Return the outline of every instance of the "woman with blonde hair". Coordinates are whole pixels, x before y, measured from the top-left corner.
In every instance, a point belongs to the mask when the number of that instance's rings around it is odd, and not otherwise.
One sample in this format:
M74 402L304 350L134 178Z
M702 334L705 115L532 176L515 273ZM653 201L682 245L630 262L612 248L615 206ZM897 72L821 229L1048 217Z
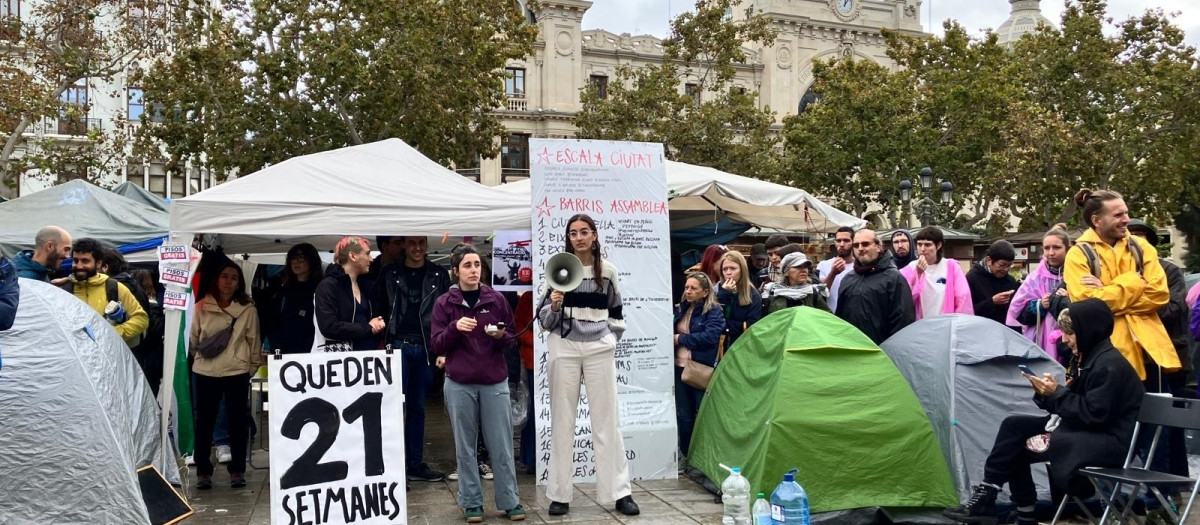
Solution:
M1005 325L1022 329L1024 335L1065 366L1069 359L1069 354L1064 348L1059 337L1058 316L1070 303L1063 278L1063 270L1067 254L1072 242L1064 224L1057 224L1044 235L1042 243L1042 260L1024 281L1010 302Z
M721 280L716 299L722 305L726 324L724 345L725 349L731 348L736 340L752 325L762 317L762 297L751 281L746 258L739 252L731 250L723 255L719 261L719 269Z
M718 349L720 338L725 329L726 323L723 310L717 302L711 281L705 272L692 272L687 277L683 296L675 311L675 329L674 342L676 350L675 388L678 435L680 451L686 458L696 418L705 391L683 382L683 372L689 361L716 368L718 360Z
M379 347L380 334L385 328L385 323L375 306L371 283L366 277L371 261L369 241L362 237L348 236L337 243L335 250L335 264L326 270L324 278L315 291L315 320L318 331L314 339L314 351L339 351L375 349Z

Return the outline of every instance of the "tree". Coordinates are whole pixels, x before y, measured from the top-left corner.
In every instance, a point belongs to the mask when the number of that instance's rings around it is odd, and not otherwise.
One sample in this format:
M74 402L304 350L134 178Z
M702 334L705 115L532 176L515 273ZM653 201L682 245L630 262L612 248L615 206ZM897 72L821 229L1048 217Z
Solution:
M491 112L502 104L505 62L530 55L537 28L526 23L514 3L485 0L442 1L434 0L344 0L337 2L226 0L223 10L213 10L194 0L186 8L186 23L175 41L179 51L168 59L157 61L144 75L146 100L164 109L161 125L145 126L140 144L169 158L169 166L193 165L219 173L249 173L298 155L397 137L439 163L466 162L478 155L494 155L497 148L494 137L504 134L501 124Z
M775 37L766 19L747 10L746 19L734 21L726 16L737 2L733 0L697 0L695 12L683 13L672 22L670 34L663 44L664 52L660 62L637 67L619 67L604 99L593 87L581 90L582 109L575 118L579 138L661 142L669 159L707 166L747 176L770 178L776 174L778 137L770 130L776 116L769 108L759 107L756 93L737 88L734 83L738 65L748 61L742 46L749 43L771 44Z
M21 176L62 177L68 173L78 175L86 172L91 179L120 168L125 163L126 132L123 121L105 122L101 128L84 119L92 107L91 96L85 95L126 73L132 64L162 48L163 36L167 31L169 11L166 0L45 0L25 3L26 11L19 17L0 19L0 53L6 57L0 64L0 196L13 197ZM66 127L76 137L69 140L47 137L43 122L53 122L60 128ZM124 92L111 94L124 99Z

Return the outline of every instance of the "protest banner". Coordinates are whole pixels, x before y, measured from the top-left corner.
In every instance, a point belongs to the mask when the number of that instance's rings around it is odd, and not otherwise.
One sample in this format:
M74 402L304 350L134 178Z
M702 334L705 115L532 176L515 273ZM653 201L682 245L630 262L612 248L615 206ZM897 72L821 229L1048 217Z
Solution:
M271 394L270 428L271 522L276 525L359 524L403 524L407 522L401 379L399 360L386 351L362 351L349 353L292 354L269 359L269 386Z
M532 273L531 231L525 230L496 230L493 238L492 277L492 287L498 291L524 292L532 289Z
M669 209L662 144L583 140L531 139L532 224L534 288L538 298L546 297L545 261L565 248L567 220L577 213L589 214L596 222L604 258L617 266L627 328L615 351L621 428L633 479L664 479L677 477L675 416L673 390L672 308L669 243ZM539 326L535 344L535 412L537 432L537 483L547 483L551 433L548 377L547 334ZM592 481L595 471L590 419L584 393L577 415L574 460L577 481Z

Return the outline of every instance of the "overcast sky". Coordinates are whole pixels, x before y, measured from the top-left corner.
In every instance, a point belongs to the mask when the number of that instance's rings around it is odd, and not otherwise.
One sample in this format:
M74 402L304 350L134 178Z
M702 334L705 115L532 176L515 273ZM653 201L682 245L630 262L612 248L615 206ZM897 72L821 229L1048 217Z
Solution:
M594 4L584 16L583 29L604 29L615 33L648 34L660 37L666 37L670 18L694 7L695 0L593 0ZM983 28L996 28L1007 18L1011 10L1008 0L926 0L922 9L922 21L927 31L931 31L929 22L932 9L933 31L942 34L942 21L949 18L956 19L972 32L981 33ZM1186 31L1187 41L1193 46L1200 47L1200 0L1109 0L1109 15L1118 21L1141 13L1150 8L1160 7L1167 13L1178 12L1175 23ZM1062 0L1042 0L1042 13L1058 25L1064 8Z

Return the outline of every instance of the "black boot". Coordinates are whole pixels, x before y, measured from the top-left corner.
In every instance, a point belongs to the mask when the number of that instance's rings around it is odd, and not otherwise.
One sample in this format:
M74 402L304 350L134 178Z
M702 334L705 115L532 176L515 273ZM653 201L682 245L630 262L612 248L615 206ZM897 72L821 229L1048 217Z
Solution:
M997 519L995 502L998 492L997 488L984 484L979 484L974 489L972 496L965 505L944 511L944 515L949 518L960 522L976 524L977 523L995 523Z
M1027 512L1017 511L1016 516L1015 525L1038 525L1039 523L1035 516L1034 512Z

